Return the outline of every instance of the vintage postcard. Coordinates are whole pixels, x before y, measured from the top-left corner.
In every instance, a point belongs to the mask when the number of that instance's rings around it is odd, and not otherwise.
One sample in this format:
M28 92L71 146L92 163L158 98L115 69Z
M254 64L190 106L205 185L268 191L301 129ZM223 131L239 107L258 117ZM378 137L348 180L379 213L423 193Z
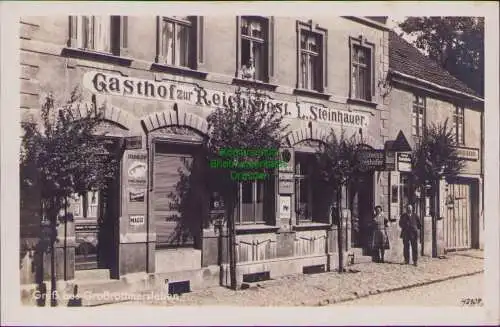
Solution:
M99 2L5 2L1 4L2 52L2 179L2 315L4 324L242 324L482 324L499 322L498 265L498 4L492 2L416 3L360 2L342 3L314 2L142 2L105 3Z

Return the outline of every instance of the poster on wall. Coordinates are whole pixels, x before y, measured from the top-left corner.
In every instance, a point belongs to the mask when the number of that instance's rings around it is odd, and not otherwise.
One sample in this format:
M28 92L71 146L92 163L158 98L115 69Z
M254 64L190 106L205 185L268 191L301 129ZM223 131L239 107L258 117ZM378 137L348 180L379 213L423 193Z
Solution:
M128 195L129 193L129 202L144 202L145 200L145 194L146 190L145 189L129 188Z
M146 161L147 157L145 154L131 153L128 156L129 162L128 160L127 173L128 182L132 184L142 184L140 185L146 184L147 178L147 165Z
M279 212L280 218L284 218L289 219L291 216L291 196L280 196L279 199Z

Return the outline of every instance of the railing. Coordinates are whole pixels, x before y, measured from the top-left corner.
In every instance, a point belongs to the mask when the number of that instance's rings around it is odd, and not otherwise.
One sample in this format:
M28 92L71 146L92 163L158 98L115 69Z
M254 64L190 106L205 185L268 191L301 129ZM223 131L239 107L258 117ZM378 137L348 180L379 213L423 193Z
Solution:
M236 256L237 262L241 262L260 261L265 260L272 259L276 258L276 241L271 239L267 239L262 241L254 240L250 242L243 241L239 241L236 245Z
M297 237L294 241L294 256L300 256L320 255L326 253L326 246L327 238L325 234L320 236L306 237L301 237L303 236Z

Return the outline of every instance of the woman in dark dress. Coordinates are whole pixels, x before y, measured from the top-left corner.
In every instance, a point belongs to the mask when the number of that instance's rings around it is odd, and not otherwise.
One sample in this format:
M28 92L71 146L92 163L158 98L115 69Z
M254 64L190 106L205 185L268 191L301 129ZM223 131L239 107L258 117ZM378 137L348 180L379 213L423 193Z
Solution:
M384 262L384 258L385 250L389 248L389 241L386 228L389 221L383 212L382 207L378 205L375 208L375 215L372 222L372 244L373 258L375 262Z

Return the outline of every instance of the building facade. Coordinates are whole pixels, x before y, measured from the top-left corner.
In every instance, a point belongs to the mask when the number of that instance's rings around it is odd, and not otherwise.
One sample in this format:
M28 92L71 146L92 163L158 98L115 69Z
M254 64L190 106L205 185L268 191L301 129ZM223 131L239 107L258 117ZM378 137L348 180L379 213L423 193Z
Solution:
M230 102L237 88L250 86L265 91L269 97L267 106L281 111L290 129L283 136L283 147L291 150L293 164L271 180L241 184L236 218L238 271L240 282L247 274L266 273L275 276L299 272L311 266L333 269L336 256L336 232L324 195L310 180L311 157L320 141L333 129L339 133L344 129L348 136L354 135L369 149L381 149L389 135L387 107L384 103L380 86L388 71L388 30L382 18L333 17L329 18L224 17L53 16L49 17L26 17L21 20L21 104L23 119L35 119L44 92L52 91L62 102L77 85L83 90L83 102L71 109L77 115L94 104L106 114L101 129L107 132L110 144L126 144L115 153L120 159L120 173L106 193L90 192L73 197L70 210L74 218L60 226L57 254L58 278L71 280L90 270L108 271L111 278L142 272L159 274L171 280L188 279L194 284L219 283L220 274L225 275L226 248L210 220L210 197L202 182L206 167L199 167L199 147L207 137L208 129L206 118L213 108ZM358 225L371 217L373 205L387 203L387 172L371 172L344 197L343 205L346 219L348 245L363 245L363 236L357 227L353 233L351 219ZM40 218L37 207L29 208L37 201L27 201L22 207L22 225L27 226L21 239L29 239ZM36 269L30 269L29 256L25 254L22 280L28 283L36 279ZM181 191L186 179L192 192Z
M484 100L474 91L458 80L395 33L390 31L389 36L390 61L389 76L392 88L385 100L390 108L391 120L390 134L394 135L401 131L407 136L411 147L414 148L419 139L423 137L424 127L433 124L442 124L446 121L454 136L459 157L465 160L465 167L457 177L450 179L442 178L439 187L439 194L437 202L439 209L434 209L432 198L424 192L419 192L411 183L409 172L404 169L399 169L390 173L391 192L399 192L399 196L391 196L390 208L392 216L397 217L406 204L415 203L424 223L424 232L421 239L423 254L432 255L432 212L439 210L436 216L443 219L436 221L436 248L439 255L448 251L472 248L483 248L484 242L483 190Z
M292 154L290 164L267 180L239 184L236 218L236 248L239 282L262 276L274 277L313 270L334 270L337 262L337 227L331 216L329 198L312 180L311 161L319 143L333 130L355 136L364 149L383 151L400 130L411 136L411 109L413 88L407 89L395 77L404 75L388 75L390 34L383 17L236 17L42 16L22 18L20 23L21 101L22 120L36 120L44 95L52 91L58 103L64 103L76 86L82 90L82 101L70 108L75 117L85 114L87 108L96 107L105 114L101 125L111 152L120 160L119 174L105 191L91 191L76 195L70 200L69 219L59 226L56 254L58 279L75 280L91 277L118 279L131 274L154 274L158 280L189 280L193 288L224 283L228 276L226 231L218 229L212 220L210 188L207 184L208 167L202 164L200 148L209 136L208 116L215 107L230 105L238 88L256 88L266 93L266 108L280 111L289 127L283 135L281 150L287 149ZM346 253L366 254L369 237L368 225L375 205L382 205L391 216L398 216L401 199L393 192L404 180L394 168L368 171L343 192L341 205L346 228ZM35 244L40 231L41 216L35 192L21 195L21 283L32 283L48 276L48 255L37 253ZM467 211L475 218L480 206L475 202L482 186L481 158L470 162L468 173L449 189L458 202L468 193L471 204ZM481 110L467 105L465 112L465 146L479 150ZM443 116L453 107L446 98L428 98L426 121ZM395 258L402 255L398 244L399 227L393 225L391 231L394 246L389 254ZM469 246L476 246L477 239L469 238ZM444 238L454 242L448 231Z

